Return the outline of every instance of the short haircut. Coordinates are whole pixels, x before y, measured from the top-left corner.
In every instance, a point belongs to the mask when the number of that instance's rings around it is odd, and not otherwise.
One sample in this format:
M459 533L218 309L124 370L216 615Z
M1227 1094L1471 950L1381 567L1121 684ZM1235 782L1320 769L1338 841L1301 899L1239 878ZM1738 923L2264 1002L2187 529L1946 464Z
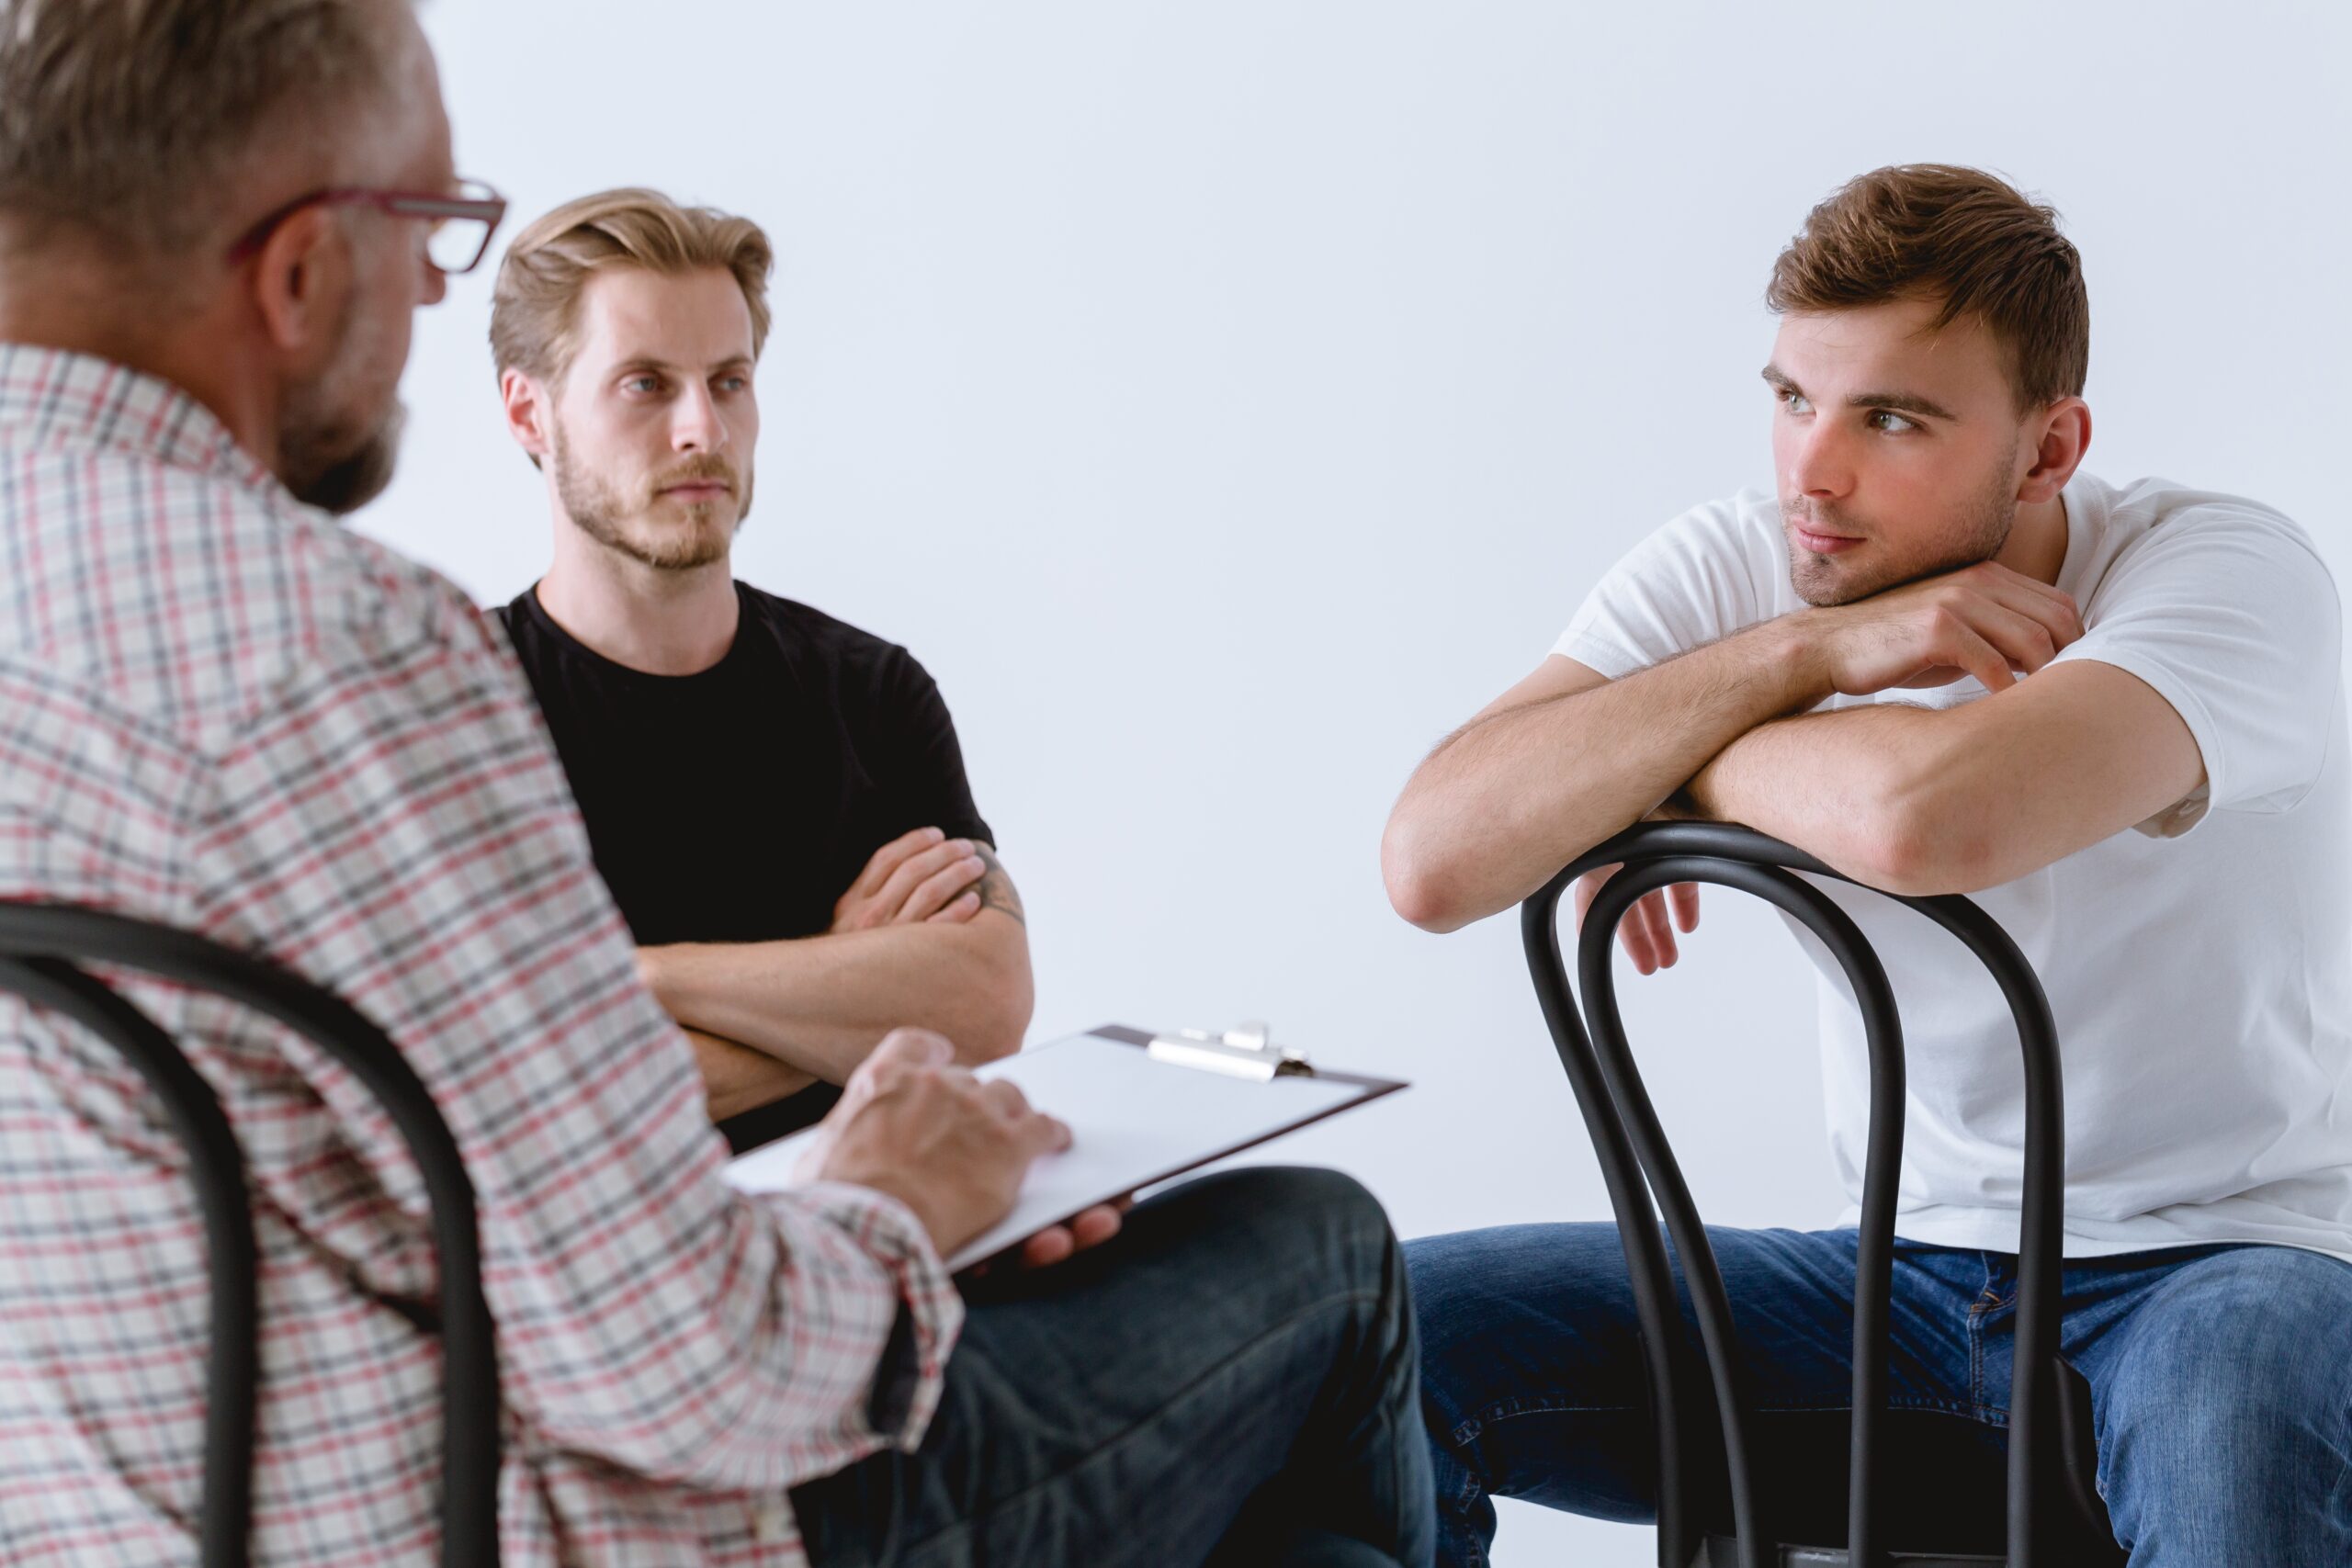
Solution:
M766 293L775 254L764 231L753 221L707 208L683 206L658 191L631 186L584 197L550 211L517 235L503 258L494 290L490 339L498 373L513 368L542 380L561 381L577 350L579 299L592 276L613 267L635 267L671 276L715 267L731 272L750 310L754 359L763 347L770 321Z
M234 189L244 166L277 147L294 145L353 99L390 92L397 60L388 18L408 0L0 0L0 216L36 241L67 226L151 260L176 256L263 214L222 211L223 192Z
M1979 318L2010 355L2012 383L2021 410L2082 393L2087 372L2089 316L2079 254L2060 231L2054 209L2032 201L1993 174L1940 164L1883 167L1855 178L1816 206L1774 265L1765 299L1774 312L1837 310L1906 299L1941 301L1935 330L1968 315Z

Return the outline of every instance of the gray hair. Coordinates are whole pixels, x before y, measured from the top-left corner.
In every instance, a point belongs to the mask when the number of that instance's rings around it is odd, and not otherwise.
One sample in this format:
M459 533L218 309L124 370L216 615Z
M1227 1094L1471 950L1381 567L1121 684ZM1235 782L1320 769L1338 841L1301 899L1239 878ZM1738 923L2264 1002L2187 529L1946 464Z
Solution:
M63 226L153 260L185 253L264 214L225 210L247 171L276 149L322 145L311 126L340 107L389 92L397 56L385 17L406 0L0 0L0 220L36 243Z

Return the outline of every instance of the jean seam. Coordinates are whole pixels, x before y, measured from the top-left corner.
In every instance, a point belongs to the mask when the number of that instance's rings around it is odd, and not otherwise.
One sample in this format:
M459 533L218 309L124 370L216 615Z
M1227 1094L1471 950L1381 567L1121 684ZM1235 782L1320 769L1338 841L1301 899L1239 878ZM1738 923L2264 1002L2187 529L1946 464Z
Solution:
M1196 1394L1204 1386L1264 1349L1282 1334L1336 1305L1352 1310L1380 1303L1381 1292L1353 1292L1327 1298L1302 1308L1282 1321L1267 1326L1259 1337L1199 1374L1166 1400L1149 1417L1139 1420L1068 1467L1040 1478L1002 1497L992 1499L920 1540L907 1542L904 1549L910 1555L961 1533L967 1534L991 1514L1010 1508L1039 1492L1063 1483L1099 1463L1146 1431L1170 1409Z
M1626 1414L1637 1407L1622 1404L1594 1405L1573 1403L1561 1395L1501 1401L1485 1407L1449 1428L1449 1439L1457 1445L1470 1443L1487 1428L1523 1416L1564 1413L1585 1414Z

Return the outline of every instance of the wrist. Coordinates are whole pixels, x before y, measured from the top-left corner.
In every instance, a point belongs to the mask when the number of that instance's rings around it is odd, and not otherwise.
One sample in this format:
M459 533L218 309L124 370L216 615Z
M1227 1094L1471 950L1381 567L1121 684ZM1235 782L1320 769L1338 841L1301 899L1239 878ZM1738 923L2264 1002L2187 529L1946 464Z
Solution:
M970 1237L954 1234L946 1217L918 1188L918 1184L904 1180L895 1173L876 1171L853 1174L828 1173L824 1179L846 1181L888 1197L908 1210L931 1241L934 1249L944 1258Z
M1827 658L1826 610L1808 608L1780 616L1755 628L1754 635L1759 639L1763 666L1771 675L1781 715L1806 711L1836 694Z

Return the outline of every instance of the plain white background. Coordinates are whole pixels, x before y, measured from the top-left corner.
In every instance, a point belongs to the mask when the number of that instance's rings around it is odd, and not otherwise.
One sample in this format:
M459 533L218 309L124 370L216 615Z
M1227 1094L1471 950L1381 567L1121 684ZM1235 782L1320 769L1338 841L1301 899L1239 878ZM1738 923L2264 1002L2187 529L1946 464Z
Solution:
M1039 1041L1110 1019L1168 1026L1268 1016L1283 1037L1352 1066L1414 1078L1412 1092L1289 1143L1283 1156L1343 1166L1380 1193L1403 1234L1606 1213L1597 1175L1526 986L1512 919L1429 938L1387 911L1375 862L1380 825L1402 779L1434 739L1538 661L1589 583L1641 535L1695 501L1769 480L1763 280L1807 208L1849 175L1892 161L1946 160L1993 167L2055 202L2086 257L2094 309L2091 469L2118 480L2150 472L2265 498L2309 525L2341 578L2352 568L2344 495L2352 15L2335 4L1604 7L1495 0L811 5L736 0L470 0L428 6L466 168L510 195L518 222L586 190L639 182L755 216L779 243L757 511L739 544L739 573L910 645L937 676L959 721L977 792L1032 910ZM1631 987L1629 1016L1698 1192L1716 1221L1817 1224L1833 1216L1805 974L1776 922L1720 896L1676 974ZM361 525L495 603L533 581L548 547L543 491L501 430L486 347L487 270L420 320L402 477ZM1629 1565L1653 1562L1649 1533L1507 1506L1499 1562Z

